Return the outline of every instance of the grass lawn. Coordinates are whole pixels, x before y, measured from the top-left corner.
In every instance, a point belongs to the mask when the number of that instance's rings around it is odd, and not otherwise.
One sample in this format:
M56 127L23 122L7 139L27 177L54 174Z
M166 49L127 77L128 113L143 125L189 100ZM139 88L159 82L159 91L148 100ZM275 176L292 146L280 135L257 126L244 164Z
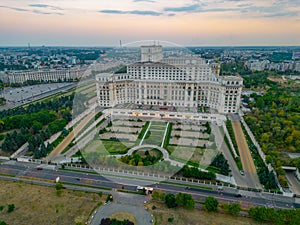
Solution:
M150 137L144 139L143 144L143 145L148 144L160 146L162 142L163 137L163 133L162 135L152 135L151 133Z
M96 91L96 85L95 84L81 91L80 92L80 93L85 95L88 94L93 93L91 92L95 93Z
M148 132L142 144L148 144L160 146L163 140L164 135L167 123L163 122L156 121L152 121Z
M121 141L100 140L94 140L82 151L85 153L93 152L97 152L105 154L108 152L112 154L115 153L126 153L130 148L134 146L134 142L123 141L119 142Z
M155 125L160 126L164 126L165 127L167 123L168 122L155 121L151 121L151 124L155 126Z
M5 206L4 210L0 212L0 221L4 221L10 225L21 225L38 224L49 225L58 224L62 225L67 224L76 224L77 222L83 224L88 220L90 214L99 202L104 202L106 197L104 195L101 199L97 193L88 193L63 189L60 196L57 195L54 187L48 187L29 184L17 182L3 181L0 180L1 187L0 192L1 205ZM7 213L7 204L14 204L15 208L13 212Z
M142 130L141 131L138 136L137 140L136 141L136 145L139 145L141 141L145 134L145 133L147 130L149 126L150 122L148 120L143 126Z
M165 124L159 125L154 125L152 123L150 129L154 131L154 130L157 131L155 130L160 131L164 131L166 127L166 125Z
M106 150L111 153L127 152L130 148L134 146L134 142L122 141L112 141L102 140L103 145L104 145Z
M198 164L202 158L203 154L205 150L200 148L196 148L183 146L170 146L170 144L167 148L170 154L170 158L173 159L183 161L189 160L196 161Z
M155 222L154 224L157 225L175 224L178 225L224 225L262 225L265 223L258 223L249 218L239 217L235 217L230 215L218 213L209 213L203 210L193 209L195 210L186 210L181 208L175 209L168 209L164 204L156 203L152 203L147 206L149 210L153 213ZM168 222L168 218L173 218L173 222ZM157 207L155 210L151 210L153 205Z

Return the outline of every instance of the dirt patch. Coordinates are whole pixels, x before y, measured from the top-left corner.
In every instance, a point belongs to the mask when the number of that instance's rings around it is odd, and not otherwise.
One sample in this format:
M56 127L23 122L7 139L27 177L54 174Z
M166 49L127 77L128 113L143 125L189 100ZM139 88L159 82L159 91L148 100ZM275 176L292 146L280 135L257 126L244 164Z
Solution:
M283 84L281 83L287 83L287 79L283 79L283 77L268 77L268 80L279 83Z
M155 224L167 224L186 225L190 224L197 225L227 225L231 224L238 225L261 225L264 223L258 223L249 218L237 217L219 213L209 213L203 210L194 209L190 211L181 208L175 209L167 209L165 205L157 203L152 203L147 206L153 214L155 220ZM152 205L156 205L156 210L152 210ZM173 222L168 222L168 218L173 218Z
M0 181L1 188L0 193L1 205L5 206L4 210L0 212L0 221L4 221L10 225L25 225L32 224L55 225L73 224L80 222L83 224L88 221L89 214L98 203L105 201L105 195L101 198L97 193L88 193L63 189L59 197L54 187L47 187L29 184L20 182ZM15 208L13 212L7 213L7 204L14 204Z

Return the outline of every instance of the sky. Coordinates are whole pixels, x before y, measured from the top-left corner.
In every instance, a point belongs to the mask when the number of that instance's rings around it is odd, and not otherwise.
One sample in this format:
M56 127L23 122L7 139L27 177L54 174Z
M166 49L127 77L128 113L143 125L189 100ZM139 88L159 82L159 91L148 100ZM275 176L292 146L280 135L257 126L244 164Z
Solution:
M37 0L0 0L0 46L25 46L29 43L33 46L115 46L119 45L120 40L124 43L143 40L162 40L186 46L258 46L281 45L300 46L300 0Z

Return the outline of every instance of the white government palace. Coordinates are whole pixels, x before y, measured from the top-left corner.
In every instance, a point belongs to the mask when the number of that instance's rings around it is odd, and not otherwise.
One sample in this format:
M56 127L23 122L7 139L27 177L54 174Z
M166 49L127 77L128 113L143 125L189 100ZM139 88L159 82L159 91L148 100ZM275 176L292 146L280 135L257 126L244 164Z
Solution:
M20 83L20 84L30 80L35 81L47 81L58 82L59 80L64 81L71 81L82 78L86 69L85 67L82 68L78 67L74 67L76 68L62 69L50 69L34 70L30 70L10 71L0 74L0 77L3 82L9 84Z
M218 71L207 64L205 60L195 56L163 57L162 45L150 45L148 46L141 46L141 61L127 66L127 73L111 74L100 74L96 76L97 84L97 93L99 105L105 107L113 107L119 104L130 103L141 105L145 105L172 106L178 108L191 108L196 109L203 106L214 110L218 113L237 113L240 107L241 95L243 80L241 77L233 76L219 76Z

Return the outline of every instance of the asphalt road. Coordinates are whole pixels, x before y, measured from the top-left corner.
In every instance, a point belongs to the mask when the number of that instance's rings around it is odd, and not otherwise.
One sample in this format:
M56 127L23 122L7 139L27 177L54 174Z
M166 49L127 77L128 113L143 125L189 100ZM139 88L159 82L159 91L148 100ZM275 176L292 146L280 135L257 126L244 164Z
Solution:
M135 217L137 221L137 225L151 225L152 223L152 217L150 212L145 210L143 206L136 206L129 204L128 205L129 201L128 203L124 204L110 203L103 206L98 210L96 211L90 224L93 225L99 225L101 221L101 219L105 218L109 218L112 214L119 212L127 212L131 214Z
M244 134L241 125L240 121L232 121L232 126L234 131L236 142L237 143L240 157L243 167L244 171L244 175L247 180L248 180L247 187L250 187L254 188L261 189L262 187L259 180L254 162Z
M230 151L227 146L224 140L224 136L225 136L224 132L222 133L218 125L211 124L212 129L215 136L215 138L218 148L223 154L224 156L227 160L229 164L231 171L231 173L237 185L237 186L246 187L247 187L248 183L248 181L246 177L241 175L239 170L232 155L231 155Z
M94 118L95 114L94 112L91 112L82 120L80 122L67 136L46 158L46 161L51 161L58 157L69 144L71 143L75 136L77 134L88 124L90 120Z
M43 98L47 96L55 94L59 92L67 90L77 86L79 84L77 83L54 83L50 84L43 84L28 86L26 86L18 88L6 88L4 92L5 98L7 99L7 104L4 106L0 106L0 110L3 110L19 106L26 103ZM1 95L3 92L0 92Z
M44 164L38 165L38 164L11 162L7 163L2 163L0 166L0 174L8 174L23 178L32 178L44 180L55 180L55 178L60 177L61 182L77 185L86 185L87 188L94 187L98 187L100 192L102 188L122 189L130 191L136 191L137 185L132 185L133 181L138 182L137 177L122 177L119 183L114 182L104 176L97 174L92 174L84 172L78 172L63 170L57 170L53 167ZM194 187L187 188L182 182L176 180L177 184L163 183L163 182L150 185L155 189L159 189L169 193L175 193L182 192L191 194L197 201L204 201L206 197L211 196L215 197L221 202L241 202L243 207L258 206L266 206L282 208L300 207L300 206L294 204L294 199L281 196L282 195L274 195L262 193L253 193L252 196L247 196L238 190L234 193L228 193L224 191L210 190L202 189ZM37 170L37 166L45 168L42 170ZM241 197L236 197L237 193L242 193ZM82 186L81 189L86 188Z
M287 176L289 186L295 194L300 195L300 182L296 177L294 174L296 172L292 171L286 171L286 178Z

